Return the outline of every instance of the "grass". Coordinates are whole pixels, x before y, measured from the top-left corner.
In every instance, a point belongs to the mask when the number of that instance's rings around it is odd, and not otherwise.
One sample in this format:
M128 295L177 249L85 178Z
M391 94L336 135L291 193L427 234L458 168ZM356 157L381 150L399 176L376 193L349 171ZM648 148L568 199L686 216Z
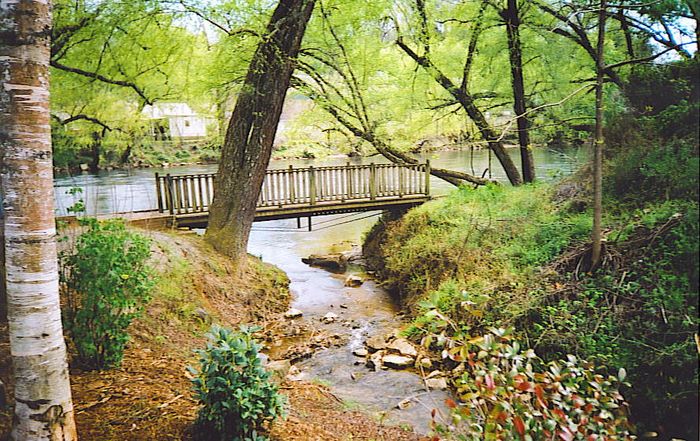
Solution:
M427 299L445 312L454 312L464 301L484 295L490 296L497 291L523 290L538 272L541 265L550 260L570 244L585 239L589 233L591 223L588 215L567 212L550 199L551 188L545 185L532 185L517 188L493 186L477 191L465 188L454 191L445 198L428 203L408 213L402 221L389 226L381 251L385 267L383 275L400 293L407 305L415 311L422 308L420 302Z

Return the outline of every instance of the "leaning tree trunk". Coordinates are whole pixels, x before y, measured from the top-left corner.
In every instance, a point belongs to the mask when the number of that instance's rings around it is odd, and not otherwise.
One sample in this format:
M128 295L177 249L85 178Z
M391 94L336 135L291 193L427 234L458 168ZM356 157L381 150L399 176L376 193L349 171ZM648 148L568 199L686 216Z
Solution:
M441 71L437 67L427 55L421 56L414 51L404 42L402 38L398 38L396 44L420 66L429 73L438 84L451 94L454 99L460 104L467 114L477 127L482 136L501 164L511 184L515 186L522 184L522 179L517 168L505 149L500 137L491 126L487 120L483 112L478 108L472 95L466 90L457 86Z
M530 145L529 130L529 119L526 113L526 103L523 74L522 53L522 49L520 37L520 20L517 0L507 0L507 8L502 12L505 18L509 52L512 85L514 100L514 109L517 120L518 137L520 148L522 172L524 182L533 182L535 179L535 171L533 155Z
M56 440L65 441L77 439L60 311L58 274L55 233L49 103L49 40L51 25L50 3L46 1L19 0L15 1L0 1L0 125L0 145L3 158L2 182L4 215L7 301L10 345L14 374L15 415L12 436L14 440Z
M603 133L603 115L604 111L603 92L606 68L604 58L604 44L606 20L606 0L600 0L600 7L598 21L598 30L596 75L596 95L595 100L596 110L595 114L596 120L594 145L593 180L593 205L594 211L593 216L591 269L596 268L600 263L602 247L602 157L604 140Z
M314 7L314 0L280 0L270 20L266 32L254 55L230 120L223 147L209 219L209 226L205 236L216 249L244 265L249 233L254 219L256 204L271 154L272 147L284 101L304 33Z

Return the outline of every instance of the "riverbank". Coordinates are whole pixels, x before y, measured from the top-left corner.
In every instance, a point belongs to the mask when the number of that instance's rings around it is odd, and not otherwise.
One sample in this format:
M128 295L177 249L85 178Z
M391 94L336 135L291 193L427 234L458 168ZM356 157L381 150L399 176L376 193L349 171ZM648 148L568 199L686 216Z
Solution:
M585 171L557 185L539 184L517 188L491 187L475 190L464 188L410 211L404 218L378 223L365 239L364 253L378 275L399 298L413 322L403 333L418 343L430 334L436 311L448 318L467 336L480 336L495 328L513 328L517 339L547 361L565 358L569 354L607 366L607 372L615 373L623 367L632 386L623 392L631 404L632 418L641 432L656 432L663 438L695 439L697 434L697 348L695 343L698 321L697 301L698 297L698 200L682 192L682 197L631 201L619 196L606 200L604 266L592 274L586 270L591 219L586 184L588 177ZM626 185L638 192L653 183L631 185L628 175ZM446 358L444 371L453 371L460 366ZM617 167L608 173L609 184L614 186Z
M218 165L221 148L206 143L201 145L191 143L179 144L174 143L169 147L164 147L165 143L161 142L154 145L148 144L132 151L127 162L111 161L98 161L96 166L93 158L84 158L84 162L77 162L70 165L63 165L54 167L54 173L58 175L119 170L184 167L208 165ZM274 150L271 157L272 162L280 161L339 160L350 161L362 158L369 159L380 156L376 153L365 155L356 152L342 153L327 147L315 145L311 146L300 145L289 148L280 147ZM468 145L460 144L431 145L414 148L410 153L422 156L438 154L446 152L476 152L488 150L485 143L476 142ZM513 144L505 144L506 149L516 149L519 145ZM543 148L546 146L535 146L535 148Z
M99 372L82 370L74 366L70 370L79 436L83 439L107 441L114 440L185 440L191 438L191 428L197 411L186 367L197 362L192 349L205 347L204 334L214 322L234 329L244 323L253 323L263 327L260 336L266 346L285 338L306 338L313 333L318 337L324 335L300 323L295 325L282 316L290 305L289 280L278 268L250 256L245 275L236 275L228 259L216 253L197 234L182 232L171 233L144 231L153 241L152 264L158 271L158 284L142 317L129 327L131 337L120 368ZM289 419L275 423L272 433L274 440L341 440L350 439L418 440L417 436L402 429L382 424L360 409L352 407L337 397L324 385L312 382L283 380L281 390L289 399ZM11 396L9 345L6 340L0 344L0 379L9 388L7 396ZM6 439L13 410L4 406L0 414L0 439ZM319 348L327 347L328 343L320 342ZM6 331L0 329L0 335L7 336Z

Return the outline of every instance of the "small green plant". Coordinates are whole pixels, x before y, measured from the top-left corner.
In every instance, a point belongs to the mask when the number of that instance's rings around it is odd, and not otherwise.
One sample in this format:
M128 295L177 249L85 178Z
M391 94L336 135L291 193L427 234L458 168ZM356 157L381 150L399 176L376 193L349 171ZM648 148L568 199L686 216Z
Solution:
M150 241L144 236L127 230L123 221L115 220L100 222L95 219L85 219L80 222L88 229L79 236L73 249L61 254L61 276L66 296L66 326L77 349L80 361L89 368L102 369L117 366L121 361L125 346L129 339L126 329L134 318L138 317L147 301L154 282L152 271L146 262L150 256Z
M196 422L200 439L223 441L254 441L267 439L259 433L265 426L283 413L284 398L279 393L277 387L270 379L270 373L263 368L258 353L261 347L253 338L253 334L259 328L243 326L236 332L214 325L207 335L208 341L206 349L195 351L199 357L199 369L188 367L189 372L195 376L192 380L196 398L202 406L199 412Z
M66 211L69 213L73 213L77 216L84 215L86 210L86 207L83 199L78 195L81 195L83 191L81 187L72 187L65 193L68 195L73 196L74 202L71 206L67 207Z

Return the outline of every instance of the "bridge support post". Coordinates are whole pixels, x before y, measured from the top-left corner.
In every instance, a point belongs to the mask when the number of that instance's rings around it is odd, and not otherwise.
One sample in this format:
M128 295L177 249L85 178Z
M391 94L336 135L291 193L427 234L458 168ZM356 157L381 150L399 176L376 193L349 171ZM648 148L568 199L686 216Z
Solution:
M310 215L308 218L308 230L309 232L312 231L312 218Z
M300 229L301 227L301 220L298 216L296 219L297 227L297 229Z

